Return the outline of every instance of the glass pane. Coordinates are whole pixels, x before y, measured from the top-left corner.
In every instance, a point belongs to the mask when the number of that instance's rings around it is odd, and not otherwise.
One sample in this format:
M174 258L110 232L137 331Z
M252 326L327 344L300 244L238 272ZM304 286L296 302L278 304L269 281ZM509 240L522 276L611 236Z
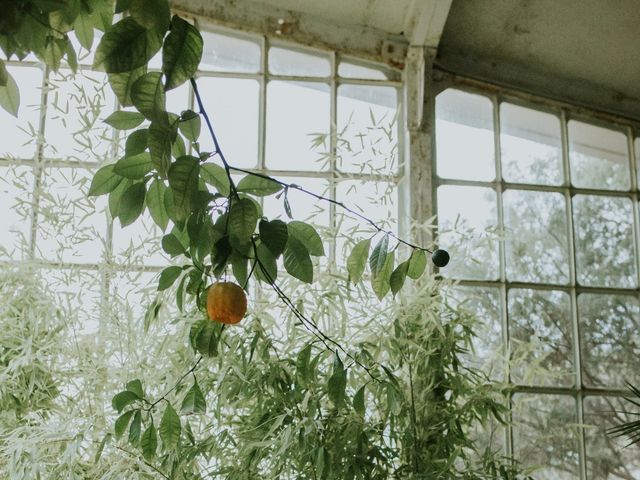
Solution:
M376 80L395 80L399 77L398 73L382 66L373 66L367 63L355 60L351 61L346 61L344 60L339 63L338 71L338 75L345 78L371 79Z
M637 338L640 327L640 307L636 298L632 296L620 295L581 294L578 298L578 307L581 342L583 382L588 385L623 388L626 381L634 382L640 370L640 343Z
M439 237L438 244L451 253L451 263L440 272L445 276L475 279L496 279L499 271L497 224L496 193L493 189L478 187L447 186L438 187L438 225Z
M45 133L46 144L45 153L46 157L91 162L101 162L109 158L112 146L113 129L102 121L114 111L115 99L104 73L88 71L81 71L74 75L71 71L62 70L57 73L52 73L50 77L51 89L48 95L47 118Z
M297 170L316 171L329 168L326 154L313 148L315 136L328 134L330 122L330 95L328 86L321 83L273 81L268 83L267 94L266 142L266 164L268 168L279 170Z
M110 300L111 314L118 317L118 323L121 328L128 328L141 329L143 324L145 312L152 301L156 298L157 292L157 288L158 274L154 272L125 271L123 272L116 272L112 275L110 284L111 290L110 292L111 296Z
M592 286L621 287L634 287L636 283L636 274L633 239L632 222L632 208L631 201L626 198L616 198L597 196L576 195L573 199L577 269L578 279L581 284Z
M259 40L247 37L217 33L206 31L201 31L204 43L202 59L198 69L204 70L230 72L236 72L255 73L261 71L261 48Z
M638 408L621 398L604 397L587 397L584 401L584 418L586 439L587 473L589 480L640 479L640 448L638 444L626 447L629 442L628 437L621 437L615 438L606 432L607 430L622 423L637 420L637 415L626 414L621 412L637 412Z
M555 185L561 184L563 180L561 144L559 119L554 115L506 103L502 103L500 107L500 116L501 126L500 130L502 173L505 180L513 182L532 183Z
M437 158L437 175L443 178L448 178L491 181L495 178L493 119L493 108L492 103L488 98L452 89L448 89L436 97L436 136Z
M503 378L506 364L502 339L502 326L500 310L500 291L496 288L486 288L464 287L459 286L449 289L447 299L451 306L471 315L476 319L472 326L474 334L472 341L472 349L463 355L464 362L471 368L477 368L483 370L491 379L498 380Z
M161 239L164 234L155 224L147 209L134 223L123 228L118 220L113 221L113 250L114 260L118 263L129 265L152 265L163 266L169 263L169 259L164 253L161 247Z
M327 77L331 75L331 64L328 55L319 53L304 49L276 47L270 47L268 59L270 73L278 75L290 75L320 77Z
M325 227L329 227L329 203L320 201L309 195L294 189L290 189L288 193L288 198L290 205L293 218L297 220L307 221L315 225ZM329 192L328 181L323 179L310 177L290 177L278 176L277 178L285 182L299 185L309 191L324 196L329 196ZM277 199L275 195L264 197L263 211L264 209L264 215L271 219L279 218L285 221L290 221L287 215L284 206L284 195Z
M529 191L508 190L504 193L503 200L506 242L507 277L513 281L556 283L565 283L569 281L568 244L566 222L565 199L561 194Z
M567 124L570 143L570 153L571 175L572 184L578 187L591 188L599 188L617 190L626 190L630 188L629 167L629 156L626 135L620 132L576 121L571 121Z
M538 479L559 480L579 479L578 468L579 457L578 448L578 426L575 401L572 397L547 395L517 394L513 399L514 447L515 458L524 465L535 468L534 478Z
M219 142L227 160L231 165L248 168L257 167L258 161L259 83L254 80L211 78L200 78L198 82L205 108L209 115ZM200 139L201 151L213 151L213 143L203 121Z
M106 233L106 197L86 197L94 173L82 168L45 168L38 213L38 225L36 249L41 257L51 261L78 263L98 263L103 256Z
M35 156L39 125L39 115L41 100L43 73L39 68L27 67L18 67L8 66L8 71L14 78L19 88L20 94L20 105L17 119L2 108L0 108L0 132L2 132L2 138L0 142L0 156L7 156L30 159Z
M3 223L3 227L0 231L0 259L5 260L9 258L16 260L25 257L30 236L33 181L33 176L31 167L15 166L0 166L0 217Z
M100 273L95 270L66 269L41 269L42 275L56 299L56 306L61 309L61 314L65 320L65 325L70 326L74 333L81 334L94 334L98 332L100 321L100 301L101 297L100 278Z
M397 134L398 96L397 90L393 87L382 87L346 85L338 88L338 113L337 166L340 171L383 174L392 174L398 170L398 138Z
M369 219L385 230L397 231L398 211L398 202L396 184L389 182L346 180L338 182L336 189L336 198L351 209ZM365 221L337 206L336 213L336 228L338 232L337 247L337 255L339 264L343 264L351 250L352 246L350 240L355 239L359 240L370 237L376 231ZM395 245L394 241L390 238L390 245ZM378 240L374 239L373 244Z
M511 374L514 383L528 385L543 385L570 386L574 384L573 354L573 340L570 303L569 295L563 292L553 291L511 289L508 295L508 301L510 328Z

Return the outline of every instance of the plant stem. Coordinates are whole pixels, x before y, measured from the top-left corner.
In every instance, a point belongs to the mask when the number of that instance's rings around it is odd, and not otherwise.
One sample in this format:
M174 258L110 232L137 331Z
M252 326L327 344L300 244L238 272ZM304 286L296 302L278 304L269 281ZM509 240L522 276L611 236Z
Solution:
M319 200L330 203L339 207L369 224L379 232L384 233L399 242L411 248L424 251L433 254L432 250L412 243L405 240L396 235L393 231L380 227L376 222L351 208L342 202L316 193L306 189L296 184L284 182L275 178L257 172L236 167L229 165L229 169L262 178L270 180L279 184L287 189L294 189L302 192Z

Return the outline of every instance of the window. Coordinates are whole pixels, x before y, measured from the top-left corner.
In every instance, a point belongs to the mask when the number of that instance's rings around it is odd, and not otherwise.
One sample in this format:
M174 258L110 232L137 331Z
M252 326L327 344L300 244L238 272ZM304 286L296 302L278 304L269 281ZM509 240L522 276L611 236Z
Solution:
M35 263L47 276L48 283L67 307L67 315L76 314L81 301L84 315L82 333L96 333L104 322L104 303L118 305L128 322L139 322L155 293L156 272L170 261L160 247L161 233L147 213L126 229L111 220L106 198L86 198L92 175L102 164L112 162L124 154L124 140L102 120L119 107L104 73L90 71L91 58L86 52L78 58L82 67L76 75L64 67L57 73L45 71L39 63L9 62L10 71L20 85L22 100L19 125L7 112L0 111L4 153L0 152L0 191L2 215L9 225L0 235L0 260L9 263ZM394 227L397 216L397 185L401 176L402 147L399 143L402 85L398 71L328 52L268 41L263 37L224 30L203 30L205 49L198 77L199 88L227 158L234 166L263 171L331 198L346 198L349 205L369 213L370 206L376 206L375 219ZM341 226L343 234L332 246L327 262L343 262L343 247L358 223L333 206L293 191L289 198L294 218L310 221L330 232ZM194 107L194 97L187 84L167 94L167 110L177 112ZM269 216L285 215L281 198L268 197L262 206ZM212 150L212 141L204 130L201 136L201 150ZM154 58L150 65L159 69L161 58Z
M437 198L440 244L452 251L452 266L441 273L460 280L454 296L478 313L482 324L473 362L482 364L491 377L512 382L516 392L510 399L513 422L506 433L506 449L526 465L542 467L537 478L636 478L640 473L636 447L621 449L627 440L607 437L605 429L621 422L625 381L638 382L640 316L638 274L638 183L633 125L613 119L607 123L566 106L540 101L526 103L515 95L488 93L480 88L447 88L436 97Z

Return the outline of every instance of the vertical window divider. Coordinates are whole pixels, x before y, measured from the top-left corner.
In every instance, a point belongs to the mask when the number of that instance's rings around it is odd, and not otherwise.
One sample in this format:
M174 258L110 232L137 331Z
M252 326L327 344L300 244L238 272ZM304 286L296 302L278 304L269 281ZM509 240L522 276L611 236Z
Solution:
M630 181L633 218L634 250L635 257L636 289L640 288L640 234L639 217L638 194L637 168L635 147L633 139L633 132L631 127L627 127L625 133L627 138L628 150L628 156L630 164L629 172L631 177Z
M509 369L510 347L507 290L506 279L506 256L505 233L503 199L504 181L502 177L501 160L500 115L500 98L494 94L491 98L493 110L494 153L495 171L495 179L496 203L499 237L498 241L499 251L500 307L500 314L502 326L502 334L503 352L507 361L505 367L505 379L508 383L511 381ZM507 453L510 457L514 455L513 442L513 432L511 424L512 396L509 396L508 400L509 416L509 424L506 430L506 441Z
M49 81L49 67L39 64L43 72L42 76L40 104L40 113L36 151L32 168L34 180L32 193L31 218L28 259L33 262L35 258L38 225L39 207L44 171L44 156L45 136L48 99Z
M570 307L573 338L575 385L576 395L575 400L578 425L584 425L584 416L582 384L582 363L580 351L580 333L577 296L577 288L578 284L576 266L575 237L575 228L573 222L573 200L571 178L567 112L563 109L561 113L561 140L565 193L568 242L570 272ZM584 428L579 428L577 433L579 452L579 474L581 479L586 479L586 453Z
M337 137L338 133L337 128L337 98L338 82L337 78L338 62L336 52L331 52L330 58L331 66L330 95L330 163L331 177L329 181L329 197L333 200L337 200L337 181L338 177L337 170ZM335 238L337 239L336 207L332 202L329 206L329 227ZM330 243L329 260L330 270L336 270L337 248L337 243L335 240Z

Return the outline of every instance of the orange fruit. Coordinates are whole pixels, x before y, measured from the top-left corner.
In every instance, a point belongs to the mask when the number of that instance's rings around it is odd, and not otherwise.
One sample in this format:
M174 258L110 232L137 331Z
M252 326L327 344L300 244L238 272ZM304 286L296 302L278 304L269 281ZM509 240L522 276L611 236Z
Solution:
M247 299L244 291L238 284L231 282L217 282L210 286L207 293L207 312L210 319L214 321L226 324L237 324L245 316L247 309Z

